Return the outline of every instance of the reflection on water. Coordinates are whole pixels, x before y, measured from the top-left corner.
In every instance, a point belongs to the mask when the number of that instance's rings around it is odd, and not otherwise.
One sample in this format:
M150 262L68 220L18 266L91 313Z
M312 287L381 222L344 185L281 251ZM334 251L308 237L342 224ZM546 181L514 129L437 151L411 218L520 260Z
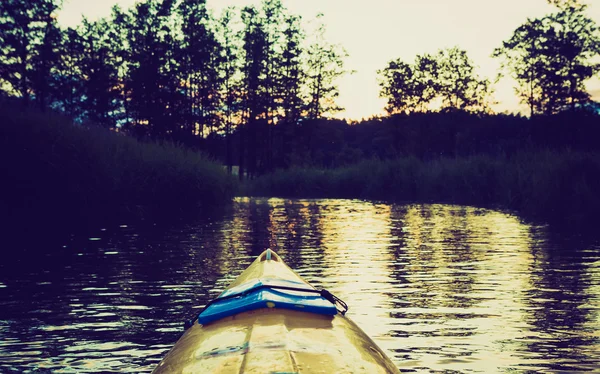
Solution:
M600 369L600 242L560 236L544 228L524 224L515 216L486 210L448 205L420 205L398 206L346 200L284 200L238 199L224 217L169 227L160 224L143 226L117 225L83 235L76 235L58 246L45 245L46 256L21 255L19 260L0 264L0 372L149 372L181 334L184 321L215 296L263 250L271 247L312 284L330 289L350 305L349 315L386 350L402 371L473 371L477 372L534 371L568 371Z

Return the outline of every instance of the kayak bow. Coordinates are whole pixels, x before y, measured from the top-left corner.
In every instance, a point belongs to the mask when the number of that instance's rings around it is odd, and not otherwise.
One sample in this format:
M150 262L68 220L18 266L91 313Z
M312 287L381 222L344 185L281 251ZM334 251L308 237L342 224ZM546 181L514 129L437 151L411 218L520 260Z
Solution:
M378 346L353 322L344 315L345 304L326 291L317 290L290 269L277 254L267 249L218 297L208 304L152 373L362 373L399 373L398 369Z

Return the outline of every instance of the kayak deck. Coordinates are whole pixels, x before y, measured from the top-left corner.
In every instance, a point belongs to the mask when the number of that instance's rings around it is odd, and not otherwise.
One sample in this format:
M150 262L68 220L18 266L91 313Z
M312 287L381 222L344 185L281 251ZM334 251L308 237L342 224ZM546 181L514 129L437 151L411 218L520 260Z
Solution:
M249 282L227 290L205 308L198 318L199 323L205 325L226 317L249 311L266 307L271 308L298 310L316 314L333 315L337 314L336 305L327 299L318 291L300 282L281 279L268 279L260 278L253 282Z
M154 373L399 373L397 369L385 354L356 324L342 314L326 315L275 307L264 307L228 316L203 325L196 322L184 334L156 368ZM307 287L313 288L295 273L275 254L267 261L265 252L229 286L228 290L258 279L282 279L300 282Z

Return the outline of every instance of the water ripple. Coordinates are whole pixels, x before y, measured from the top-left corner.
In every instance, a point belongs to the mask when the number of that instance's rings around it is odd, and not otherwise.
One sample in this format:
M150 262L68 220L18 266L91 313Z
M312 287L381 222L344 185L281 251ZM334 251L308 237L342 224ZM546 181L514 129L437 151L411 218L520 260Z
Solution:
M189 224L119 224L75 235L51 248L35 262L25 256L21 261L0 264L0 372L54 372L58 373L149 372L182 334L184 322L224 289L263 249L272 248L293 268L315 286L327 288L350 304L349 314L390 356L403 372L560 372L597 370L600 359L600 249L598 240L561 236L545 226L532 226L509 214L489 210L447 205L390 205L354 200L245 199L238 199L224 216L204 218Z

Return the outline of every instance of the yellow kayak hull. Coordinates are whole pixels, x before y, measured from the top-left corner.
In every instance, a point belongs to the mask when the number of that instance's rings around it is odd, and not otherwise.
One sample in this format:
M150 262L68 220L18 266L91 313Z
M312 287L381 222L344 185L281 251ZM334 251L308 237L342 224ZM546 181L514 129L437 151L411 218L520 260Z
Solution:
M330 316L272 307L243 312L202 326L196 321L184 334L155 369L153 373L322 373L400 373L386 355L355 323L340 313ZM268 260L265 251L227 288L236 287L252 280L264 278L300 281L312 287L292 270L272 251Z

